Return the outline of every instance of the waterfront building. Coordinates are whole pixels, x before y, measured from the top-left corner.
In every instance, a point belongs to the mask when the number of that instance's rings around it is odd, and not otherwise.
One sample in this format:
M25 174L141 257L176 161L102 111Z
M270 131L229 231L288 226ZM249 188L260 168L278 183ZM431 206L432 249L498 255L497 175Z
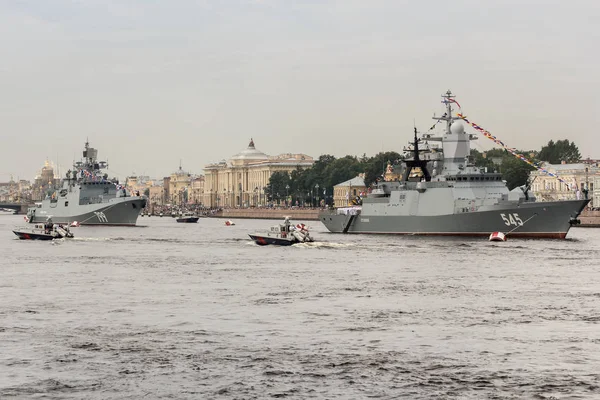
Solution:
M163 180L163 198L162 203L163 205L170 204L170 177L164 177Z
M590 179L590 186L589 193L592 200L589 205L590 208L599 209L600 209L600 176L596 175L595 175L591 181Z
M150 185L151 187L152 182L149 177L145 176L139 176L133 175L135 176L127 176L125 182L125 186L129 192L134 193L138 192L143 195L145 191Z
M204 198L204 188L205 178L203 175L200 175L192 177L188 191L188 204L193 204L197 205L199 204L203 204Z
M59 177L55 175L54 169L46 159L44 166L41 170L40 174L36 176L33 183L31 192L31 196L33 201L41 201L46 195L48 191L54 189L54 187L60 183Z
M165 203L165 196L163 182L159 181L149 188L149 194L148 196L150 205L158 205L163 206Z
M333 199L335 207L344 207L357 204L356 199L365 195L367 189L364 180L364 174L360 174L357 176L344 182L334 185L334 195Z
M271 176L275 172L285 172L290 173L295 170L310 168L314 162L313 158L307 155L287 153L276 156L269 156L256 148L252 138L247 148L232 157L227 161L223 160L219 162L206 165L204 169L205 178L203 191L204 195L203 204L209 207L244 207L265 205L267 201L265 191Z
M187 203L188 197L188 189L190 185L192 178L191 174L183 170L180 164L178 170L172 173L169 180L169 192L170 194L169 203L173 205L182 205Z
M543 163L542 167L548 171L558 176L569 185L568 186L554 177L542 172L535 170L530 173L531 191L536 198L540 201L551 201L573 199L579 196L583 196L586 189L588 190L588 195L592 200L590 207L600 204L600 193L597 189L600 182L600 170L598 163L585 161L571 164L564 163L556 164Z
M0 202L16 202L18 197L17 184L13 179L12 175L9 181L0 183Z

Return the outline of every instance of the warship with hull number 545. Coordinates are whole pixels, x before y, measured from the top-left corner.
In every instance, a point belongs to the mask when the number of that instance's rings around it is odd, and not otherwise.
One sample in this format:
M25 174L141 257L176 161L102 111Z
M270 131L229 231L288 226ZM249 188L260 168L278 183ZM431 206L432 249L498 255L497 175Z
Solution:
M49 191L44 199L28 210L27 219L30 223L43 222L50 216L54 223L71 223L75 221L82 225L115 225L134 226L141 211L146 205L147 200L145 196L133 195L123 187L116 182L108 180L108 174L103 174L101 170L108 167L108 163L97 160L97 149L91 148L86 141L83 153L83 161L75 162L73 170L68 172L66 179L63 179L61 188Z
M470 141L477 139L476 135L465 132L462 115L453 116L453 104L458 104L449 90L442 98L446 106L446 114L436 120L446 123L442 135L425 134L418 138L416 128L409 152L409 157L403 160L401 174L402 178L395 181L380 181L362 200L362 204L358 207L333 209L320 213L319 219L330 232L369 234L399 234L465 236L488 236L493 232L507 232L512 237L551 238L565 238L571 226L578 223L578 216L588 203L589 199L579 199L545 202L539 202L528 192L528 187L517 187L510 192L500 173L488 172L483 168L473 165L470 155Z

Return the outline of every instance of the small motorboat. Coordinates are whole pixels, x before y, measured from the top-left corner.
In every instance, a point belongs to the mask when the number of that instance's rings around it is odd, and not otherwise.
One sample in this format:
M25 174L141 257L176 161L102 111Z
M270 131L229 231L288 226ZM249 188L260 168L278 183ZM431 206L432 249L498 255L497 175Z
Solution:
M177 217L176 221L180 223L196 223L199 219L200 218L192 213L184 213L186 214L182 214L178 217Z
M35 224L32 228L13 230L20 240L50 240L66 238L73 238L74 236L70 231L68 226L64 226L59 224L45 223L47 224Z
M489 241L491 241L502 242L507 240L506 235L502 232L492 232L489 237Z
M288 217L286 217L283 224L279 224L271 227L271 229L265 233L248 234L258 245L267 245L271 244L274 245L287 246L299 243L305 243L314 241L310 235L307 226L303 224L292 225Z
M230 220L226 220L228 221L225 221L225 225L228 226L232 226L236 224L232 221Z

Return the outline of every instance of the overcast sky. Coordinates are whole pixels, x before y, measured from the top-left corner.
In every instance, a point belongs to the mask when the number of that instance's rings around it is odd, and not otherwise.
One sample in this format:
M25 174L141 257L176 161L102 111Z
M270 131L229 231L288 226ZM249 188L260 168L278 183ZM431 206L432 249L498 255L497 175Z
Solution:
M34 178L46 158L59 164L63 173L79 158L86 138L99 150L99 158L109 160L111 176L125 177L134 173L162 177L177 169L180 162L191 173L202 173L205 164L225 159L244 149L252 136L258 149L270 155L289 152L318 155L373 155L383 150L400 150L411 137L413 120L422 132L432 125L432 112L443 113L439 95L451 88L469 118L514 148L539 149L551 139L570 139L578 145L584 157L600 158L599 122L600 70L600 7L596 0L463 0L441 1L355 0L0 0L0 130L0 180ZM494 143L482 137L474 146L481 151L492 148Z

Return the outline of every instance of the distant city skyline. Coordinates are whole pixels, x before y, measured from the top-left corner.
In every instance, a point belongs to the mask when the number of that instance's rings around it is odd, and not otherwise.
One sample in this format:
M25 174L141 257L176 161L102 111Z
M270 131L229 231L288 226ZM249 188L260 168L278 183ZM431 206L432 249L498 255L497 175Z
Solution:
M440 94L451 89L468 117L514 148L537 151L550 140L568 139L575 142L584 158L600 158L600 144L592 130L599 126L600 58L598 48L600 8L592 1L491 0L483 3L472 0L409 2L389 0L325 0L318 2L294 2L282 0L168 1L131 0L124 2L51 0L0 2L0 27L3 62L0 66L1 108L0 182L13 178L33 180L47 158L59 164L62 176L80 156L87 137L101 159L109 161L110 176L146 175L157 178L169 175L181 165L190 173L201 174L205 165L225 159L246 148L252 136L258 149L268 154L305 153L317 159L321 154L371 156L381 151L401 151L412 135L413 121L422 133L432 125L432 113L443 114ZM481 151L492 149L494 143L482 137L472 146Z

